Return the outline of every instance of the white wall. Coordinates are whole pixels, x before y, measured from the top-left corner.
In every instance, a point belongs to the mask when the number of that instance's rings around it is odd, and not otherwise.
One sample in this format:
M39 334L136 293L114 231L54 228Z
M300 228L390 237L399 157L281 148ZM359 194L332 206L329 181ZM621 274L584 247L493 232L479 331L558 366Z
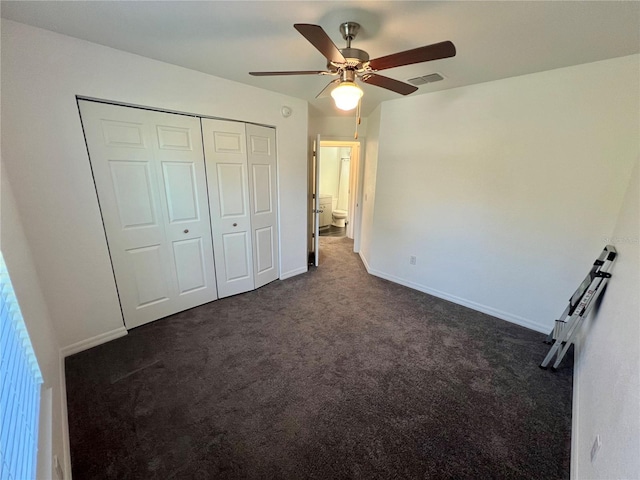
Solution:
M374 241L373 223L376 192L376 185L381 114L381 106L378 106L368 118L367 135L367 140L364 153L364 165L362 181L362 214L361 227L360 248L359 255L370 272L370 264Z
M582 338L576 349L574 376L574 393L572 463L572 479L635 479L640 477L640 282L640 168L637 162L615 227L609 241L616 246L618 254L606 292L597 311L582 328ZM592 464L590 458L590 453L596 434L600 436L602 445Z
M339 168L340 156L340 147L321 147L320 164L320 170L319 189L320 195L331 195L333 199L333 208L335 208L335 200L337 199L338 189Z
M374 216L365 255L371 273L541 331L548 331L613 230L631 170L638 153L638 111L639 56L635 55L382 103L379 132ZM369 117L367 162L372 141L373 119ZM417 255L417 266L409 265L409 255ZM371 171L366 184L371 190Z
M342 158L350 158L351 151L351 147L321 146L320 165L320 175L319 190L321 195L332 195L332 211L338 208L339 199L343 205L341 210L348 210L348 198L340 198L340 189L341 170L343 167ZM347 176L342 189L346 189L345 197L348 197L348 190L349 180ZM351 172L347 168L347 175Z
M59 457L62 462L66 457L66 402L64 394L64 381L62 373L62 361L59 350L60 348L54 326L51 320L30 250L25 237L22 224L17 212L12 190L3 165L1 177L0 216L2 227L0 235L0 245L32 344L34 349L43 378L43 388L52 388L52 412L46 412L46 405L41 406L41 427L39 439L39 449L37 479L55 478L52 473L50 453ZM46 417L50 415L51 428L49 432L46 426Z
M326 140L353 140L356 127L354 116L347 116L319 117L309 117L309 133L314 140L318 133ZM368 118L362 118L361 123L358 127L358 137L367 137Z
M307 107L305 101L228 81L215 77L2 19L2 153L15 195L17 208L43 289L43 294L61 344L68 353L122 334L123 324L76 103L76 95L111 100L116 102L271 125L277 128L278 176L280 200L281 278L305 272L307 268L306 249ZM291 106L293 114L286 119L279 112L283 105Z

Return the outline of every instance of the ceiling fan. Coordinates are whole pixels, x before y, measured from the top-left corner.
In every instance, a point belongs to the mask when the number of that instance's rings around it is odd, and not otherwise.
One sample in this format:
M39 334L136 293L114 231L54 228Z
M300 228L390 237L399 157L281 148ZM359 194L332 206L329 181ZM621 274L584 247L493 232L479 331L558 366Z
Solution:
M361 27L357 22L345 22L340 25L340 32L347 43L347 47L339 50L321 26L310 24L294 24L294 28L301 34L321 53L327 58L327 70L296 71L248 72L254 76L311 75L328 75L338 77L327 85L315 98L322 96L332 85L338 84L331 92L337 107L343 110L351 110L357 106L363 93L356 81L356 77L365 83L387 89L403 95L407 95L416 91L418 87L376 73L381 70L456 56L456 50L453 42L445 41L369 60L368 52L350 46Z

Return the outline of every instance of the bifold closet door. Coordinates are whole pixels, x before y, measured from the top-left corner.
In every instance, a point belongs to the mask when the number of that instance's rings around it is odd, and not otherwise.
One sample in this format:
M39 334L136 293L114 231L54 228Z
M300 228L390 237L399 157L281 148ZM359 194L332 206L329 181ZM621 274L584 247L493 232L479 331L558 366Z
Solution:
M251 221L253 248L255 289L279 278L279 257L277 223L277 201L275 129L246 123L248 164L250 191Z
M255 289L279 277L278 260L275 133L272 129L250 125L238 122L208 119L202 119L202 125L216 269L218 292L221 298Z
M131 328L216 299L217 295L200 121L194 117L86 101L79 101L81 116L126 327Z

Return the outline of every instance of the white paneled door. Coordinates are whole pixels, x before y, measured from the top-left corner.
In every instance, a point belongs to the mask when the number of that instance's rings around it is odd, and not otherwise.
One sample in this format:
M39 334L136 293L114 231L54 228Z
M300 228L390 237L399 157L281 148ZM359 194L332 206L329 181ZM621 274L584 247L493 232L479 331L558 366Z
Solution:
M126 327L131 328L216 299L217 295L200 121L197 117L165 113L87 101L79 101L82 120Z
M276 195L277 190L276 177L276 166L275 133L274 129L256 125L246 124L248 168L250 191L251 224L253 247L253 263L255 288L260 287L278 278L279 251L278 246Z
M207 119L202 119L202 126L204 142L210 209L219 296L224 297L248 291L254 289L253 258L246 150L246 136L244 123Z
M272 129L238 122L208 119L202 119L203 134L217 279L218 293L221 298L252 290L278 278L278 253L275 133Z

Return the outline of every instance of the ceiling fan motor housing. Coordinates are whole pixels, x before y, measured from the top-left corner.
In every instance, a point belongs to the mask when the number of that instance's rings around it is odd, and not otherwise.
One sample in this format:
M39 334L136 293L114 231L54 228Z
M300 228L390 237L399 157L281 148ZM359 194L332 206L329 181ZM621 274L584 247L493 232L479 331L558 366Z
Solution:
M344 57L346 61L344 64L335 64L330 62L327 64L327 68L335 72L339 69L362 70L366 67L370 57L366 51L354 48L344 48L339 50Z
M339 29L344 40L346 40L347 44L346 48L340 49L339 50L346 60L346 63L341 67L344 68L357 70L361 70L366 67L364 64L370 60L369 56L367 52L361 49L351 48L351 42L356 36L360 29L360 25L355 22L345 22L341 24Z
M345 66L354 68L357 70L363 68L363 64L369 61L369 57L368 53L362 50L354 48L345 48L339 50L343 55L347 61Z

